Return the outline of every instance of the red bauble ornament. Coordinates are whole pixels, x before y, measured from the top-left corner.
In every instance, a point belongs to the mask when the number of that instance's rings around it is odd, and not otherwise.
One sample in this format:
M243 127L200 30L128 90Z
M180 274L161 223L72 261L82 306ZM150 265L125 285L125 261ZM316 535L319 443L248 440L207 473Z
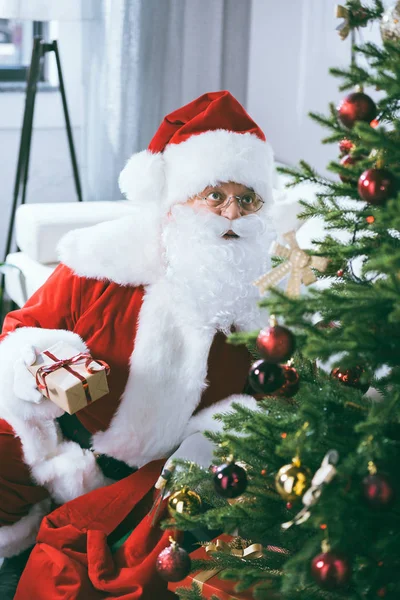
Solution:
M273 395L278 396L283 396L287 398L293 397L299 389L300 385L299 380L299 376L295 368L285 365L287 366L282 366L283 373L285 380L285 382L281 388L276 391Z
M393 176L388 170L384 169L372 168L363 172L358 181L358 193L362 199L374 205L383 205L389 198L395 194L396 188L395 180Z
M221 496L227 498L235 498L243 494L247 487L247 475L245 470L234 462L230 462L220 466L216 471L214 477L214 486L217 493Z
M263 357L270 363L275 363L286 362L292 355L295 349L295 338L290 330L282 326L274 325L260 331L257 340L257 347Z
M345 138L339 142L339 149L342 154L349 154L349 153L355 146L353 142L352 141Z
M249 382L254 391L261 394L269 394L282 387L285 381L283 370L279 365L272 364L266 361L260 360L254 363L251 368L249 374Z
M163 579L169 582L175 582L180 581L186 577L189 573L191 568L191 560L189 554L173 540L171 540L171 545L163 550L157 557L156 566L156 570Z
M363 492L364 497L370 507L378 509L389 507L394 499L394 490L387 478L383 475L379 473L371 474L365 477L362 482Z
M377 112L376 106L373 100L367 95L361 92L356 92L348 95L341 103L338 107L338 118L345 127L352 128L356 121L362 121L370 123L376 116Z
M338 552L328 551L318 555L312 560L311 567L311 573L314 579L322 589L329 590L336 590L347 586L351 576L351 568L348 560L346 556Z
M344 270L343 269L339 269L337 272L337 276L339 277L343 277L344 273Z
M345 369L338 367L332 370L331 376L337 379L342 383L349 386L356 388L360 390L364 393L369 389L369 383L361 383L360 379L364 371L360 366L356 366L348 369Z
M361 157L355 157L352 155L348 154L341 159L340 164L346 167L351 166L355 164L361 160ZM353 181L356 181L356 177L350 177L340 174L339 175L340 178L343 183L349 183Z

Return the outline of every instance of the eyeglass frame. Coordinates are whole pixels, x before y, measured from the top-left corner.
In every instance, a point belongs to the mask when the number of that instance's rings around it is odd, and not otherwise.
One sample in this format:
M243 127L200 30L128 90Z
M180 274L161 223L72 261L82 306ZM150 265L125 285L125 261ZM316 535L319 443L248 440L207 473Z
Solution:
M241 195L229 195L222 204L217 207L210 205L207 200L208 196L197 196L201 201L205 202L208 207L215 210L215 209L220 210L225 209L229 207L233 199L237 200L241 213L245 212L248 213L255 213L260 211L265 203L265 202L261 196L253 191L245 193ZM244 207L243 209L242 200L243 197L249 194L254 194L256 199L258 199L261 203L260 207L255 210L246 210Z

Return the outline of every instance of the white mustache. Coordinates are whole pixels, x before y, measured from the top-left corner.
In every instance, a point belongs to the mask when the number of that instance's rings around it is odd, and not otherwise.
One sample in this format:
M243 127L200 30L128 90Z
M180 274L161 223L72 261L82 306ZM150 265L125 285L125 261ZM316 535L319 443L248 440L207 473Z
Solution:
M258 215L254 214L244 216L232 221L224 217L212 214L206 217L209 221L207 225L213 232L219 236L222 236L230 230L240 237L246 238L263 234L266 230L266 224Z
M191 208L184 205L175 205L171 212L173 218L178 218L182 224L187 221L188 225L194 224L206 235L211 239L215 237L222 238L228 231L232 231L241 238L255 238L264 234L267 230L272 232L271 226L266 220L265 215L262 217L257 214L250 214L231 221L223 216L210 212L195 213Z

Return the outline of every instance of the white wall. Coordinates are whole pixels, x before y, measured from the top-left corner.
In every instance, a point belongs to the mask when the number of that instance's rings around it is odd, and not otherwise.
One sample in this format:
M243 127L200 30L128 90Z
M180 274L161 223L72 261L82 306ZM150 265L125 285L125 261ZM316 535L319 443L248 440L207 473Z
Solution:
M60 92L44 91L37 94L34 118L34 127L31 152L30 173L26 202L30 202L73 201L76 197L68 148ZM25 98L24 91L0 92L0 208L1 212L0 227L0 260L2 260L5 246L9 218L11 210L14 184ZM67 98L73 130L74 141L79 160L81 149L82 115L82 93L81 20L80 21L59 22L57 38L60 52ZM48 59L55 62L53 52ZM54 65L51 70L54 74Z
M350 38L342 42L336 30L341 21L335 17L336 0L283 0L278 3L271 0L252 0L251 33L247 106L250 113L264 130L275 151L277 160L290 164L296 164L299 159L305 159L322 172L329 161L339 156L335 145L324 146L320 143L326 132L308 117L308 111L327 113L329 101L337 103L346 93L337 91L339 80L329 75L328 68L335 66L348 66L350 61ZM362 38L379 42L380 38L378 30L361 29Z

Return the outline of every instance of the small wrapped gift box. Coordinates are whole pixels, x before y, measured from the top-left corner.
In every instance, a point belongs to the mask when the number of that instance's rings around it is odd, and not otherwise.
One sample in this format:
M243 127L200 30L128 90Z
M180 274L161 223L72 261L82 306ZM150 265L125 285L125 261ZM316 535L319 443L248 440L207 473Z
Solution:
M180 587L190 589L194 581L200 587L203 598L208 599L213 596L217 596L219 600L253 600L253 593L251 589L239 593L234 591L235 586L237 582L233 580L224 580L217 578L222 568L208 570L194 571L181 581L168 584L168 590L174 592ZM263 551L260 544L253 544L242 550L229 550L229 546L234 538L225 534L221 534L206 547L201 547L190 554L191 560L206 560L211 558L208 552L221 551L226 552L230 552L235 555L245 558L256 558L263 555ZM281 597L279 593L271 590L270 600L277 600ZM275 551L285 553L287 552L279 548L271 547L267 547L265 551Z
M71 415L107 394L109 390L107 382L107 376L109 372L109 366L103 361L93 359L89 353L77 353L75 348L63 342L59 342L38 355L36 362L27 368L35 378L38 389L45 396Z

